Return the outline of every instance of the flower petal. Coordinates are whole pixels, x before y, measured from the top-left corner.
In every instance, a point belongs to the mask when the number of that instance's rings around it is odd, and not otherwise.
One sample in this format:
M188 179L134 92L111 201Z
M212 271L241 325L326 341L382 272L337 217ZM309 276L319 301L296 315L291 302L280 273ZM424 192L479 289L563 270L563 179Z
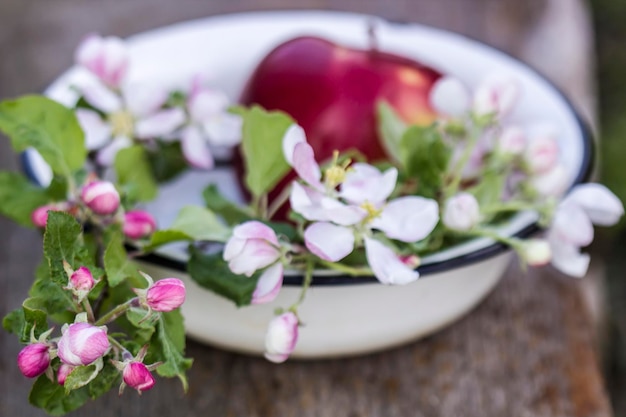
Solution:
M510 112L518 99L520 93L520 89L517 80L507 74L499 73L492 73L485 78L475 91L473 108L477 115L481 116L491 114L498 116L504 116Z
M85 146L90 150L98 149L104 146L111 138L112 129L110 125L103 120L96 112L81 108L77 108L75 113L79 123L85 134Z
M438 204L433 200L415 196L407 196L395 199L385 206L380 216L373 220L371 226L376 229L383 231L390 238L406 242L414 242L422 239L429 235L437 224L439 220Z
M320 205L325 217L334 223L344 226L353 225L363 220L367 215L367 211L362 208L357 206L344 204L335 199L328 197L323 197L320 202Z
M132 146L133 143L131 139L125 136L118 136L111 142L99 151L98 152L96 157L97 163L103 166L112 166L115 160L116 155L119 151L128 147Z
M306 247L315 255L324 260L334 262L341 260L353 251L354 247L354 234L352 230L345 227L339 226L326 222L318 222L310 225L304 232L304 238Z
M135 125L135 134L138 138L145 139L156 138L166 136L172 133L184 123L187 117L181 108L172 108L163 110L137 121Z
M109 37L103 38L96 34L92 34L85 38L75 52L75 61L80 65L86 68L104 82L113 87L119 87L126 75L129 63L129 55L126 47L124 43L120 38L114 37Z
M266 241L262 239L247 239L243 248L239 254L229 261L229 267L232 272L236 274L244 274L250 277L256 270L264 268L276 262L280 257L280 253L277 248L271 245Z
M593 241L594 233L593 226L589 217L582 208L575 204L562 204L559 205L550 228L550 233L560 241L580 247L589 245Z
M287 130L284 136L282 141L283 151L284 156L289 165L293 167L293 158L295 146L300 143L307 143L306 135L302 127L296 124L292 124Z
M418 272L406 266L396 254L389 248L377 240L370 238L366 238L365 241L366 256L370 267L379 281L384 284L390 284L403 285L417 280L419 276Z
M611 226L617 223L624 213L624 208L621 202L608 188L603 185L594 183L577 185L564 200L563 204L575 203L583 209L593 224L604 226Z
M181 146L183 154L189 164L197 168L208 170L214 168L214 160L207 144L198 128L192 126L183 130L181 134Z
M547 172L531 177L531 183L537 192L544 196L560 196L565 192L569 184L569 177L566 169L561 165L556 165Z
M562 240L549 237L551 252L552 250L552 258L551 263L555 268L564 273L571 276L580 278L585 276L589 266L590 260L589 254L581 253L579 247L562 241Z
M277 236L273 229L263 223L256 221L248 221L237 226L233 230L233 236L239 239L262 239L276 246L280 245L279 244Z
M361 204L367 202L378 205L384 202L392 192L396 184L398 172L395 168L390 168L382 174L377 168L365 163L356 163L351 165L341 186L340 193L341 197L354 204Z
M292 209L308 220L315 221L325 221L329 220L326 211L321 207L321 202L324 197L324 195L318 191L306 186L302 185L296 181L293 181L290 196L290 204Z
M124 99L126 107L133 115L139 118L143 118L156 112L167 100L168 96L168 92L164 89L151 85L139 84L133 83L135 84L124 85L122 88L122 95Z
M302 142L295 145L293 155L293 167L299 177L315 189L322 191L324 187L321 183L321 173L320 168L314 157L314 152L312 147L306 142Z
M122 100L116 93L94 78L85 78L80 80L76 86L86 101L95 108L105 113L113 113L122 109Z
M204 130L206 131L210 144L217 146L234 146L240 143L242 136L243 120L240 116L226 112L222 112L216 114L203 124Z
M251 304L259 304L268 303L274 300L280 291L283 281L283 266L279 261L265 270L259 278L254 292L252 296Z
M462 116L469 110L470 96L467 88L459 79L449 76L445 76L438 80L432 87L430 95L430 102L433 108L439 113L447 116L456 117Z
M216 114L225 112L228 107L230 101L226 95L219 91L214 91L207 89L203 89L194 94L192 94L188 102L188 107L191 118L194 122L203 122L208 120Z

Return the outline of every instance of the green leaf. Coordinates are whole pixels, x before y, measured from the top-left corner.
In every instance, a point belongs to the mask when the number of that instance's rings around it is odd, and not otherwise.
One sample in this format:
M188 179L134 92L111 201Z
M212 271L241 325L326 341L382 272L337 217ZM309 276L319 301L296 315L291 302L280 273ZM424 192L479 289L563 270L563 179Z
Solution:
M218 188L215 184L210 184L203 192L203 196L206 203L207 207L220 216L230 225L235 225L253 219L253 214L247 207L239 205L230 201L221 194Z
M27 342L30 338L31 330L32 328L36 338L42 333L48 330L47 318L47 314L45 310L45 303L43 299L39 298L28 298L22 303L22 308L24 312L24 327L22 331L21 340Z
M112 365L109 361L105 361L103 369L99 372L97 376L88 386L89 396L93 399L95 399L111 390L114 386L118 385L121 375L120 371Z
M50 268L47 261L43 261L36 270L35 275L35 280L29 292L29 296L43 300L45 311L52 315L73 310L75 306L71 293L62 287L68 284L66 280L62 285L51 281Z
M197 206L186 206L180 210L177 217L169 229L170 230L178 231L186 234L196 241L204 240L209 241L224 242L231 236L231 229L223 224L211 210Z
M68 278L63 267L63 260L67 261L74 269L76 267L75 260L79 255L81 249L83 248L81 235L82 229L80 225L75 218L66 213L58 212L49 212L46 229L44 235L44 254L49 264L51 281L61 286L66 286Z
M203 253L197 248L190 246L190 258L187 265L187 270L190 275L199 285L227 298L234 302L238 307L249 305L258 280L259 273L250 277L233 274L226 263L222 258L221 253L213 254L207 254Z
M45 190L33 184L26 178L20 174L9 172L0 172L0 214L8 217L23 226L32 227L31 214L37 208L50 202L50 200Z
M35 382L32 387L29 397L29 402L33 405L42 409L52 416L60 416L76 409L80 407L88 401L89 397L88 389L86 388L76 390L66 395L65 388L54 381L49 380L46 375L41 375Z
M282 149L282 139L289 126L295 122L289 116L281 112L267 112L258 106L254 106L243 114L243 123L242 152L246 170L245 181L247 188L254 196L258 197L268 192L289 172L290 168L284 157Z
M297 239L298 235L297 229L290 223L284 222L271 222L263 221L263 223L272 228L277 235L282 235L286 237L289 241L293 241Z
M128 198L132 201L149 201L153 199L157 196L158 190L145 149L141 145L137 145L120 150L116 156L114 165L118 181L122 187Z
M132 276L138 277L139 275L137 266L130 260L124 247L124 238L119 230L109 236L108 243L104 253L104 266L108 282L111 287L115 287L126 280L128 278Z
M126 318L130 324L134 327L132 340L141 345L148 343L152 337L155 331L155 325L156 319L151 319L153 318L146 319L146 310L130 308L126 314ZM150 317L156 317L155 315Z
M76 366L67 377L64 386L67 394L88 384L96 378L104 364L102 358L99 358L96 363L86 366Z
M382 100L377 103L377 128L381 143L387 154L390 158L397 163L403 163L401 155L400 146L403 135L407 129L407 125L387 102Z
M417 180L419 189L419 194L425 197L435 197L437 192L441 188L451 155L450 149L434 126L427 127L411 126L404 134L400 143L400 155L407 177Z
M21 152L30 147L35 148L50 166L53 172L68 177L76 170L84 165L87 154L84 141L84 135L73 111L54 101L42 96L26 96L13 100L0 102L0 130L9 136L13 147L16 152Z
M161 314L157 323L157 331L152 340L150 347L151 359L163 362L156 370L158 374L164 377L177 377L181 380L184 390L187 391L188 385L186 375L186 371L191 367L193 360L184 356L185 344L184 321L179 309L171 312Z
M20 338L20 343L27 343L29 340L22 340L22 336L25 325L25 320L23 308L19 308L12 311L5 316L2 323L3 327L6 331L16 335Z
M146 252L150 252L159 247L170 243L184 241L191 241L194 239L192 237L183 232L175 230L159 230L152 234L150 241L143 249Z
M155 180L159 183L165 182L174 178L190 167L184 157L181 149L180 142L167 143L159 141L157 144L157 149L154 151L148 151L147 155L151 170Z

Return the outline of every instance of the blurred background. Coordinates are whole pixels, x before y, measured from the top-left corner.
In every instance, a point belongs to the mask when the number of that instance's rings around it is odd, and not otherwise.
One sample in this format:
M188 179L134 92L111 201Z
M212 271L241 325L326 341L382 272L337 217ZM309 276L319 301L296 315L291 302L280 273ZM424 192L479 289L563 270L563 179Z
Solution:
M598 133L602 161L598 175L625 202L626 195L626 0L398 0L390 8L387 0L265 0L146 1L134 0L83 1L79 0L0 0L0 99L41 90L72 62L73 49L86 33L95 32L123 37L164 25L215 14L264 9L289 8L322 8L360 11L399 21L412 20L456 31L486 42L528 62L539 56L549 55L551 59L534 59L535 65L563 89ZM592 250L597 258L604 258L600 269L606 278L598 297L602 323L600 330L600 352L606 383L616 416L626 416L626 230L623 223L609 230L602 230ZM17 169L17 162L12 154L0 153L0 165ZM558 38L562 46L556 50L545 50L543 40L547 38ZM0 314L15 306L17 300L5 299L0 294ZM23 252L39 237L30 231L23 244ZM13 345L16 341L1 334L0 343ZM0 282L0 293L7 294L7 280ZM0 230L12 230L5 220L0 220ZM0 268L4 268L6 254L0 253ZM13 361L2 361L3 365L12 366ZM8 276L12 271L4 269L2 273ZM572 85L573 78L581 81ZM17 346L8 350L17 352Z

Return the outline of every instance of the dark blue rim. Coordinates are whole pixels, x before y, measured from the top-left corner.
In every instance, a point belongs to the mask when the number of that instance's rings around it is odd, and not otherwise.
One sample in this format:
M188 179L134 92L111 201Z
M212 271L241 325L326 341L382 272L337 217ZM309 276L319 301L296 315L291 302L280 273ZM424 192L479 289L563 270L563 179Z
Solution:
M593 136L589 127L564 93L542 74L534 68L499 49L467 36L458 34L513 60L526 67L546 83L557 95L561 97L576 120L583 139L583 153L581 166L572 186L588 181L592 175L595 152ZM442 261L430 263L416 268L421 276L425 276L446 271L479 262L503 253L510 249L507 245L497 242L479 250ZM311 285L320 286L370 284L380 282L373 276L352 276L345 274L340 274L333 276L314 276ZM186 263L170 259L157 254L150 254L137 258L144 262L182 272L187 272ZM513 235L514 237L523 238L529 237L542 229L536 223L532 223ZM26 152L21 157L22 166L25 173L32 181L38 183ZM303 276L284 276L284 285L295 286L301 286L303 282ZM412 24L412 22L392 21L396 24ZM441 29L436 30L452 33Z

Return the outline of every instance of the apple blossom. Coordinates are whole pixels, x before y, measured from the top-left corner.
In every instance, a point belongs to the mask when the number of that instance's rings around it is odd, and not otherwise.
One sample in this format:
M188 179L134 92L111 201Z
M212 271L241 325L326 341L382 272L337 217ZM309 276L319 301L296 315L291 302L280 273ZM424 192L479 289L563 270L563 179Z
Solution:
M588 254L581 253L580 248L588 245L592 242L594 235L593 224L608 226L617 223L624 213L624 207L617 197L602 185L590 183L576 186L558 206L546 237L552 251L552 263L556 268L565 273L577 277L581 277L585 275L588 268L590 258Z
M461 117L469 110L470 96L467 88L459 79L449 76L444 76L435 82L430 93L430 102L432 107L440 114L452 117Z
M282 286L283 281L284 267L279 261L264 270L258 280L251 299L251 304L261 304L270 302L274 300L278 294Z
M156 222L153 216L148 212L140 210L132 210L124 213L123 232L125 236L131 239L141 239L150 236L157 228Z
M176 278L166 278L157 281L153 284L149 286L145 293L145 305L149 307L152 310L160 312L168 312L180 307L184 303L186 295L185 285L182 281Z
M69 284L71 288L81 291L90 291L93 287L95 285L95 281L89 269L83 266L78 269L72 273L69 279Z
M147 366L141 362L135 361L131 361L125 365L124 369L122 372L123 380L125 384L138 391L139 395L143 391L151 390L155 384L155 380Z
M275 232L269 226L257 221L249 221L239 225L233 229L233 234L226 244L223 254L224 260L228 262L230 270L236 274L244 274L251 277L258 269L264 268L273 264L279 260L281 256L279 242Z
M78 322L69 325L62 330L62 335L58 342L58 355L63 363L74 366L89 365L106 354L110 347L107 335L106 327L97 327L85 322Z
M504 129L502 133L498 137L497 142L499 151L505 154L516 155L522 154L526 148L526 136L523 130L516 126L511 126Z
M73 371L75 367L62 362L57 372L57 381L59 385L64 385L67 378L69 374Z
M51 359L49 349L50 351L50 347L47 343L37 342L38 343L33 343L26 346L19 352L17 359L18 366L23 375L29 378L34 378L44 373L49 367Z
M125 79L129 65L129 54L125 44L120 38L114 37L102 37L96 34L91 34L84 39L75 52L75 60L78 65L83 67L99 78L102 81L111 87L118 88Z
M48 215L48 211L63 211L68 209L69 205L66 203L53 203L51 204L47 204L36 209L31 213L31 220L34 225L39 228L45 228L47 223Z
M195 80L190 94L187 101L187 106L189 117L189 123L181 133L181 145L184 156L191 165L203 169L211 169L215 163L208 145L219 146L235 146L241 141L242 118L238 115L228 112L230 101L226 95L220 91L204 88L199 85L199 81Z
M276 363L280 363L285 361L293 351L296 345L298 338L298 329L299 321L296 315L292 312L286 312L272 319L268 327L265 340L265 357L269 360Z
M105 181L93 181L82 188L81 193L81 199L85 205L95 213L101 215L110 215L116 212L120 204L120 197L115 187L111 182Z
M480 220L480 210L478 202L472 194L465 192L461 192L450 198L446 202L442 219L444 224L449 228L455 230L465 231L469 230L478 224Z
M473 104L473 110L477 116L485 116L492 115L496 117L500 117L504 116L510 112L515 104L520 93L517 80L507 75L499 73L494 73L487 76L478 86L474 93Z

